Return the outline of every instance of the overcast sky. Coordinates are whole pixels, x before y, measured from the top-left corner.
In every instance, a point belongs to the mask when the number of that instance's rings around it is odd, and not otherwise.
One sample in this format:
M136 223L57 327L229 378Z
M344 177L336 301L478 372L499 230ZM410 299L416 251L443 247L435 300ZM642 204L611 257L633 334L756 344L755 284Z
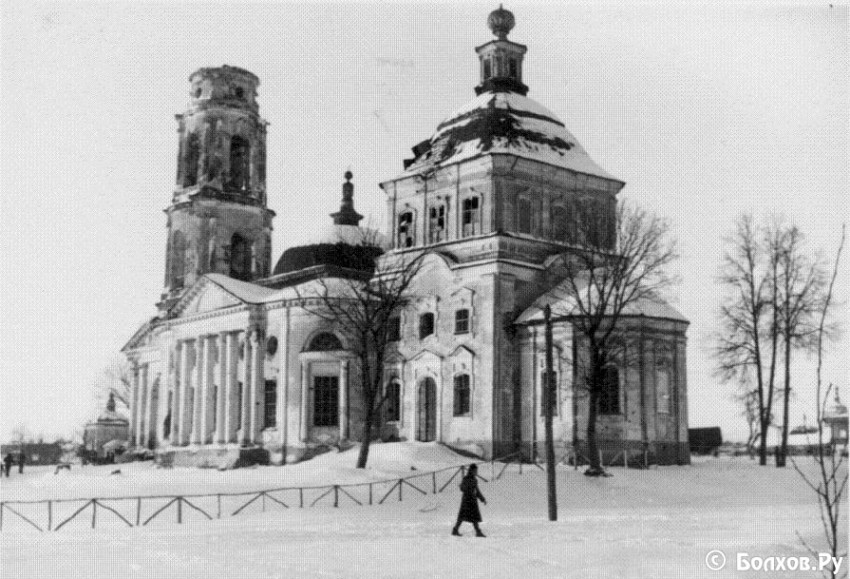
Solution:
M374 4L38 3L6 1L2 10L2 139L0 212L2 329L0 439L20 422L48 436L70 433L98 413L90 393L92 382L140 324L152 315L164 281L165 208L170 202L176 171L177 136L174 115L186 109L187 78L196 68L226 64L247 68L260 77L259 110L268 122L268 201L276 212L273 259L289 246L304 244L338 207L343 173L349 167L354 174L356 208L383 229L385 200L377 184L398 174L413 145L430 136L440 121L473 97L479 70L474 48L492 38L485 19L496 4ZM723 235L741 212L783 213L807 233L811 247L833 251L848 213L848 6L811 4L780 8L764 4L681 7L672 3L599 7L588 4L544 5L509 2L518 24L509 38L528 46L524 69L529 96L555 112L601 166L627 183L622 195L672 219L682 250L677 306L691 321L688 351L690 426L720 425L727 437L740 437L746 428L730 398L731 387L718 384L708 352L719 296L715 280ZM813 368L802 359L795 367L794 424L813 414ZM844 337L827 360L824 375L848 391L848 340ZM846 304L850 282L846 258L840 286Z

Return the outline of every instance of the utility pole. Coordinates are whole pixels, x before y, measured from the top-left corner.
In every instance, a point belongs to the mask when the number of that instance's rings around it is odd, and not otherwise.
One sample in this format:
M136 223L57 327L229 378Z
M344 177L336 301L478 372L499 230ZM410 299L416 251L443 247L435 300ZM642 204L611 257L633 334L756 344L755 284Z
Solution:
M546 365L544 386L546 464L548 499L548 513L550 521L557 521L557 507L555 461L553 434L553 412L555 401L555 388L556 382L553 369L553 350L551 308L547 303L544 310L545 330L545 361Z

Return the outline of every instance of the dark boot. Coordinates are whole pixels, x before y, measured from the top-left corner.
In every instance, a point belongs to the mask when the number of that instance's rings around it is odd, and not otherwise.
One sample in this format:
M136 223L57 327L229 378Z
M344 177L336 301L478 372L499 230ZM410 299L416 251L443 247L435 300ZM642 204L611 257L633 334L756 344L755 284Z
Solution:
M478 526L478 525L473 526L475 527L476 537L486 537L485 533L484 535L483 533Z
M450 533L454 536L462 536L459 532L458 526L457 525L452 528L452 533Z

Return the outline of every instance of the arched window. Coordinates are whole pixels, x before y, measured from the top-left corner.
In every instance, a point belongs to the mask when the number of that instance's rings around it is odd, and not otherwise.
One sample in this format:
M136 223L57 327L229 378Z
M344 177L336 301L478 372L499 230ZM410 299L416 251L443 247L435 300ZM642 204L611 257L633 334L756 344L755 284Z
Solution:
M460 374L455 376L454 381L454 416L466 416L470 414L471 405L470 402L470 376L467 374Z
M566 234L564 240L568 243L577 243L577 236L576 209L574 201L568 201L565 207Z
M246 281L250 279L251 271L251 243L238 233L234 233L231 239L230 250L230 277L240 280Z
M483 80L488 80L491 76L491 63L489 58L485 58L483 61Z
M532 231L531 204L530 200L523 198L518 201L517 208L517 228L518 232L523 233L530 234Z
M388 319L387 337L387 341L392 342L399 341L401 338L401 320L399 316L394 316Z
M413 231L413 211L406 211L398 216L398 247L413 247L414 240Z
M184 179L183 186L186 187L196 185L198 176L200 151L200 145L198 135L192 132L187 138L186 145Z
M249 184L250 168L250 143L244 138L239 135L232 137L230 147L230 180L229 185L233 188L240 191L247 189Z
M429 239L430 243L434 243L442 241L446 239L446 207L443 203L430 208L429 217Z
M321 332L314 337L309 344L308 351L331 351L342 350L343 347L336 335L330 332Z
M619 391L619 372L617 367L613 365L609 365L604 368L603 379L603 384L599 399L599 414L620 414Z
M401 385L397 380L393 380L386 386L385 416L386 421L400 421L401 415Z
M433 334L434 332L434 314L430 312L420 315L419 322L419 336L421 340Z
M565 207L561 205L554 205L551 210L550 216L552 235L553 239L559 242L566 242L567 238L568 224L567 211Z
M480 218L480 203L478 197L471 197L463 200L462 205L462 235L465 237L475 235L481 233Z
M185 237L181 231L175 231L172 236L172 243L170 259L170 270L169 275L171 280L170 285L171 288L183 288L185 281L185 272L187 245Z

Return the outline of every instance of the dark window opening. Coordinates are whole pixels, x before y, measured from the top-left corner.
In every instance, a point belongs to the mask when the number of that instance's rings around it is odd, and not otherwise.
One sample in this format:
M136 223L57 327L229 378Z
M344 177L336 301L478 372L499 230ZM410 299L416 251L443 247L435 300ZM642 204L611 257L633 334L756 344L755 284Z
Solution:
M394 316L396 317L391 317L388 321L387 336L387 340L391 342L395 341L399 341L401 338L401 322L400 317Z
M245 93L244 88L242 87L236 87L234 91L235 97L238 99L244 99Z
M170 270L171 288L182 288L185 283L185 272L187 245L185 237L181 231L175 231L172 237L172 244L170 260Z
M184 180L183 187L193 186L197 184L199 167L200 147L199 139L197 134L193 133L187 136Z
M398 222L398 243L399 247L412 247L414 244L413 219L413 212L406 212L401 214L400 214Z
M319 427L329 427L338 426L339 422L339 380L337 376L316 376L314 379L314 406L313 425Z
M480 224L479 197L473 197L464 200L462 204L462 236L468 236L475 235L481 232Z
M250 143L244 138L238 135L231 138L230 153L230 179L229 183L230 187L240 191L247 189L249 184L250 166Z
M489 59L484 59L483 64L483 76L484 76L483 80L488 80L491 76L491 63Z
M274 335L268 338L266 345L266 352L269 357L273 356L276 354L278 347L278 340Z
M445 240L446 224L446 209L445 205L441 205L430 208L429 233L429 242L434 243Z
M509 73L511 77L516 79L518 76L518 67L517 62L515 59L511 58L509 61Z
M237 404L236 417L236 429L242 428L242 409L243 391L244 387L241 381L237 383L237 399L236 406Z
M321 332L312 339L308 348L308 351L331 351L342 350L343 347L340 341L335 334L328 332Z
M251 247L250 242L236 232L231 238L230 253L230 277L240 280L245 281L249 280L251 275Z
M529 234L532 232L531 203L529 199L519 199L517 206L517 232Z
M423 339L433 334L434 332L434 314L429 312L424 314L420 315L419 322L419 338Z
M455 312L455 334L464 334L470 332L470 313L468 309L460 309Z
M454 377L454 416L464 416L469 415L471 406L470 401L470 376L467 374L461 374Z
M396 381L392 381L387 385L385 406L386 410L386 421L400 421L401 413L401 388L400 383Z
M552 207L551 216L551 221L552 235L554 240L561 242L567 241L568 229L569 228L566 208L563 206L557 205Z
M264 396L264 428L272 428L277 426L276 416L277 410L277 381L273 379L265 381Z
M599 414L620 414L619 389L619 372L616 366L610 365L605 367L603 375L603 383L599 398Z

